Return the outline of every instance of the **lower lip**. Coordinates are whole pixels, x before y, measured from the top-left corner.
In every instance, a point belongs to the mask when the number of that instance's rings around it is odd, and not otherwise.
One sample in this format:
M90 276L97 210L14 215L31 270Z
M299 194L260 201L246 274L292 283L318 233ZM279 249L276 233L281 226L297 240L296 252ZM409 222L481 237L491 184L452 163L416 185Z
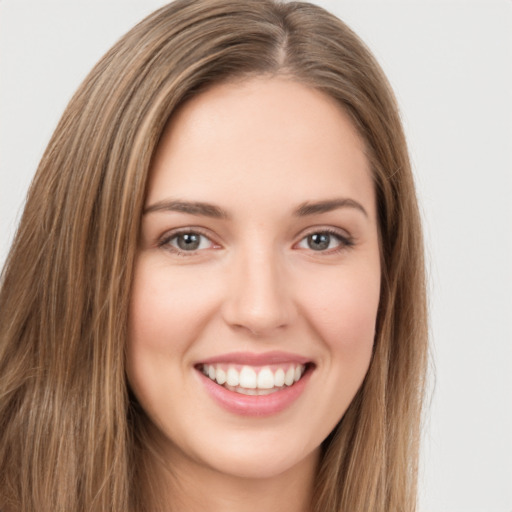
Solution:
M218 384L198 371L198 374L209 395L222 407L226 410L237 415L248 416L268 416L279 413L289 407L297 400L304 390L312 372L309 367L300 380L293 384L293 385L267 395L245 395L231 391Z

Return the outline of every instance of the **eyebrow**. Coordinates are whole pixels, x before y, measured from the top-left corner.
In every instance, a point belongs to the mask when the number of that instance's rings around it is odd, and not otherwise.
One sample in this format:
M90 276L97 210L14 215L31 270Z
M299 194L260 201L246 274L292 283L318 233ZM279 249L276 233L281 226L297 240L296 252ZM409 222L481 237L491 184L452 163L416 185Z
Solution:
M295 215L301 217L329 212L341 208L353 208L362 212L368 218L368 214L364 207L358 202L349 198L336 198L332 199L315 202L306 202L300 205L295 211Z
M229 215L225 210L215 205L209 203L193 201L169 200L161 200L145 208L143 214L160 211L172 211L191 214L192 215L203 216L222 219L228 219Z
M145 208L143 215L153 212L166 211L172 211L194 215L203 216L220 219L229 219L230 215L223 209L213 204L204 202L175 200L161 200ZM302 217L329 212L341 208L353 208L360 211L368 218L368 213L360 203L350 198L336 198L332 199L315 202L303 202L294 212L295 216Z

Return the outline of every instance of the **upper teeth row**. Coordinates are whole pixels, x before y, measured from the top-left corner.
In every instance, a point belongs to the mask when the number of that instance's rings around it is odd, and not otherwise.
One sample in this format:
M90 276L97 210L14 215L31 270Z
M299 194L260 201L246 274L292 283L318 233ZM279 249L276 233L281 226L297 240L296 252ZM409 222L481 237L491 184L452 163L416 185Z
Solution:
M274 371L269 367L263 367L257 372L252 366L243 366L239 372L235 367L231 366L226 370L216 365L210 365L204 364L202 370L204 374L221 385L226 384L233 387L239 386L243 388L252 389L271 389L275 387L290 386L300 379L304 372L305 366L300 364L296 365L290 365L286 370L283 368L278 368Z

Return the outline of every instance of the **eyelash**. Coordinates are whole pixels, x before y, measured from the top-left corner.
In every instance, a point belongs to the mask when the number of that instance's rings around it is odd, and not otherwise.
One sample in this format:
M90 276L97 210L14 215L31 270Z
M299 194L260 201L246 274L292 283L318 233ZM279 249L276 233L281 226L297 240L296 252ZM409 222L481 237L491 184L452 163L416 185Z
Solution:
M211 240L210 236L203 232L197 228L185 228L171 233L160 240L157 245L160 248L164 248L176 255L185 257L192 256L205 249L200 249L185 251L171 245L170 242L180 236L185 235L198 235L207 239L213 246L218 245ZM311 231L305 234L295 246L301 243L309 237L313 235L328 235L337 239L340 246L331 249L315 251L314 249L310 249L312 253L329 254L327 255L336 254L351 248L355 245L354 239L350 236L343 235L338 231L331 228L319 228Z
M355 241L353 237L341 234L340 232L334 229L330 228L321 228L319 229L315 229L304 235L299 242L300 243L305 240L310 236L319 234L332 236L338 240L339 246L332 249L318 251L310 250L314 252L331 255L334 254L338 254L343 251L351 248L355 245Z
M218 245L210 239L211 237L197 228L187 228L175 231L174 231L166 236L161 240L157 244L159 248L164 248L176 255L185 257L193 255L202 250L197 250L185 251L171 245L170 242L180 236L187 235L198 235L207 239L213 245Z

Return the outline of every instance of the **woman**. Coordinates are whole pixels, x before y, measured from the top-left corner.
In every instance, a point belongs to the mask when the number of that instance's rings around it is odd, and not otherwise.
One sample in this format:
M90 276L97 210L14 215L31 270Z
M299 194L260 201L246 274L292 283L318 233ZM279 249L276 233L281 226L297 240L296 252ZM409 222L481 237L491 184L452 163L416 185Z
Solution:
M44 155L31 188L22 220L4 270L1 291L0 400L0 508L5 512L91 510L216 510L365 511L414 510L419 424L426 354L426 320L421 231L409 161L395 101L381 70L359 39L338 19L312 4L241 0L177 1L155 12L124 36L93 70L69 104Z

